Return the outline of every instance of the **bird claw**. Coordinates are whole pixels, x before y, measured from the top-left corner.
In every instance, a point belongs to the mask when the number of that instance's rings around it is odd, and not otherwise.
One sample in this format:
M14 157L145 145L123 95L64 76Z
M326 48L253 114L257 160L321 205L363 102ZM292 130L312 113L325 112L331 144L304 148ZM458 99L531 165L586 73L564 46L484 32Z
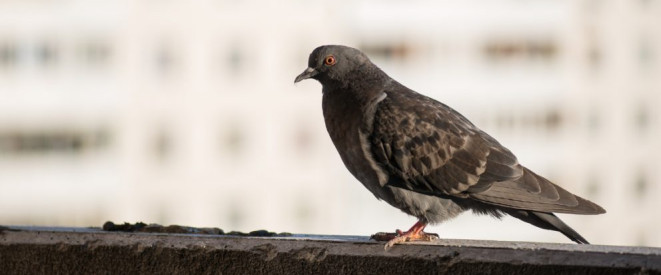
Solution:
M418 234L412 234L412 232L403 232L398 229L396 233L392 233L380 232L375 234L370 237L377 241L387 241L384 247L385 251L389 249L396 244L398 244L415 241L431 241L439 239L439 235L434 233L419 232Z

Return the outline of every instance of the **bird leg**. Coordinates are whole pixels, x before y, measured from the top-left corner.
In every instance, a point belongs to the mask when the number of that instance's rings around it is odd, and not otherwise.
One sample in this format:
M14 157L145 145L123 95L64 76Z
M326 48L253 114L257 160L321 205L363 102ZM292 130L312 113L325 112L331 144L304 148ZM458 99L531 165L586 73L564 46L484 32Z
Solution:
M407 232L403 232L397 228L396 233L387 233L381 232L374 234L370 238L378 241L387 241L385 248L386 250L393 246L393 245L413 241L429 241L434 240L439 238L438 234L431 233L427 233L423 231L427 224L421 221L417 221Z

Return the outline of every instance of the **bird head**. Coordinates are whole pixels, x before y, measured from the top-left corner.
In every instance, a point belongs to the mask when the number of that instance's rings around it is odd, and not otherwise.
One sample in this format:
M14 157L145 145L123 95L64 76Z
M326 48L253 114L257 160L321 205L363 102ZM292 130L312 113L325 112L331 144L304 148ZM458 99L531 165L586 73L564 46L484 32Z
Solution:
M342 83L350 74L363 65L370 62L366 55L360 51L351 47L336 45L325 45L317 48L310 54L308 62L308 68L304 70L301 74L296 77L294 82L296 83L302 80L311 78L319 81L323 85L334 83Z

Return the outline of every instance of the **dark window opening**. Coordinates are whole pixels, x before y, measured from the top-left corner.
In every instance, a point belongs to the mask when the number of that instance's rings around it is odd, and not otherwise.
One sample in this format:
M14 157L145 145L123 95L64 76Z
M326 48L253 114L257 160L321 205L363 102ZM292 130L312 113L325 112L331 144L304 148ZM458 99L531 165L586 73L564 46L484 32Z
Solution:
M636 110L634 120L635 118L635 124L637 128L640 133L643 133L647 131L650 123L650 116L648 108L641 104Z
M96 41L94 40L85 42L80 46L78 54L81 59L85 65L97 67L101 67L107 65L112 54L112 50L110 46L107 42L101 41Z
M63 130L55 131L16 131L6 131L0 132L0 156L13 155L33 155L54 153L63 154L79 154L89 151L101 149L108 146L110 138L108 132L104 130L90 131Z
M236 125L237 124L233 124L224 129L223 128L223 133L221 137L221 149L223 152L235 157L240 156L243 151L245 143L245 135L240 126Z
M535 61L539 60L546 61L551 61L556 57L559 51L558 47L555 42L548 40L536 40L514 39L495 39L485 43L482 49L483 53L487 59L493 62L502 62L518 60L529 61Z
M0 67L10 67L14 66L17 62L18 58L18 51L16 45L12 43L8 42L0 42Z
M53 65L53 64L57 63L59 56L58 50L55 45L51 43L46 42L37 46L35 51L36 59L40 65L47 66Z
M374 58L378 58L388 60L400 60L398 61L409 59L416 52L416 48L412 45L407 43L391 43L387 44L364 44L359 47L369 56L373 56Z
M636 197L641 198L645 197L646 194L648 190L648 181L646 175L642 172L638 172L640 173L636 176L634 185Z
M164 161L168 159L172 151L173 143L171 135L168 131L160 130L155 135L153 139L153 156L160 161Z

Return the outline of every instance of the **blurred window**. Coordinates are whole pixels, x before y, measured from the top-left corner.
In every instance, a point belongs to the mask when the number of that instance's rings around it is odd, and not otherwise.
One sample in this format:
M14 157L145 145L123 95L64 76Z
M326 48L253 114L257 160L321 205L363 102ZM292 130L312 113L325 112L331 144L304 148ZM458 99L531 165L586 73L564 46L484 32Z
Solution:
M81 44L78 50L78 54L81 59L85 65L97 67L102 67L108 64L111 54L111 47L107 42L99 40L90 40Z
M231 156L238 157L243 153L245 142L245 135L240 123L235 122L227 126L222 129L221 145L223 153L227 154Z
M544 120L544 124L547 131L554 132L559 130L562 125L562 115L560 111L556 109L551 109L546 111Z
M36 58L39 64L44 66L48 66L52 65L58 61L59 54L57 47L53 43L49 42L43 42L38 45L35 50Z
M558 109L552 108L544 110L543 112L514 112L510 109L504 111L495 116L495 123L498 128L509 131L518 130L542 130L547 132L547 133L559 131L561 129L563 121L562 114Z
M234 76L239 75L242 71L244 66L245 60L244 54L242 52L239 47L232 47L228 54L227 59L227 65L229 69L229 70Z
M294 147L295 147L295 151L301 155L307 155L312 151L313 147L314 137L313 133L310 128L303 123L298 123L295 130L293 140L295 142Z
M648 182L647 175L643 171L639 171L638 174L634 180L635 181L634 185L636 198L640 199L644 198L648 190Z
M162 47L155 52L155 64L158 71L162 73L166 73L170 72L175 62L174 53L173 55L172 50L168 49L169 48Z
M649 109L644 105L646 104L639 104L638 108L636 108L634 116L635 122L634 124L636 125L637 129L641 134L646 132L648 130L650 123L650 118Z
M592 174L588 180L586 188L586 197L595 199L600 193L601 186L599 181L596 176L596 174Z
M651 5L653 1L651 0L639 0L640 6L644 11L648 11L652 8ZM656 2L658 2L657 0Z
M386 43L380 44L374 43L376 44L365 44L358 47L363 50L367 55L371 57L378 58L386 60L394 60L401 61L409 59L415 52L415 48L411 44L405 43Z
M596 137L601 128L602 121L600 113L596 108L592 108L591 111L589 111L586 124L588 134L592 137Z
M150 62L153 62L153 67L156 73L162 77L169 78L173 77L178 70L180 65L182 64L182 58L180 50L177 45L169 40L165 39L165 40L160 41L158 45L150 52L152 54Z
M596 71L597 70L601 67L603 58L603 54L601 48L594 43L591 43L587 50L587 57L588 63L591 69Z
M17 48L15 44L11 42L4 42L0 41L0 67L2 67L7 68L12 67L17 63L18 57L18 52Z
M0 132L0 156L14 155L19 154L44 154L51 153L74 154L79 154L89 150L98 149L108 146L108 133L103 130L93 131L89 132L72 130L65 130L49 131L45 130L39 131L33 131L10 130Z
M161 129L154 135L152 144L153 148L153 154L155 158L159 161L166 161L171 154L173 144L172 139L170 132L163 129Z
M602 40L601 35L603 30L594 25L589 24L582 30L582 34L585 39L585 46L584 51L585 57L585 61L587 65L592 72L596 72L599 71L603 64L605 57L603 48L604 44Z
M654 51L655 47L653 47L651 42L649 38L643 35L638 42L638 49L637 53L638 57L638 61L641 69L647 69L653 66L654 61L655 57L655 53Z
M514 115L511 111L507 111L499 114L496 119L496 123L497 127L506 130L510 130L514 128L515 121L514 116Z
M516 39L494 39L486 42L483 46L483 53L488 60L492 62L502 62L518 60L527 61L553 61L556 57L558 50L556 43L550 40L538 40Z

